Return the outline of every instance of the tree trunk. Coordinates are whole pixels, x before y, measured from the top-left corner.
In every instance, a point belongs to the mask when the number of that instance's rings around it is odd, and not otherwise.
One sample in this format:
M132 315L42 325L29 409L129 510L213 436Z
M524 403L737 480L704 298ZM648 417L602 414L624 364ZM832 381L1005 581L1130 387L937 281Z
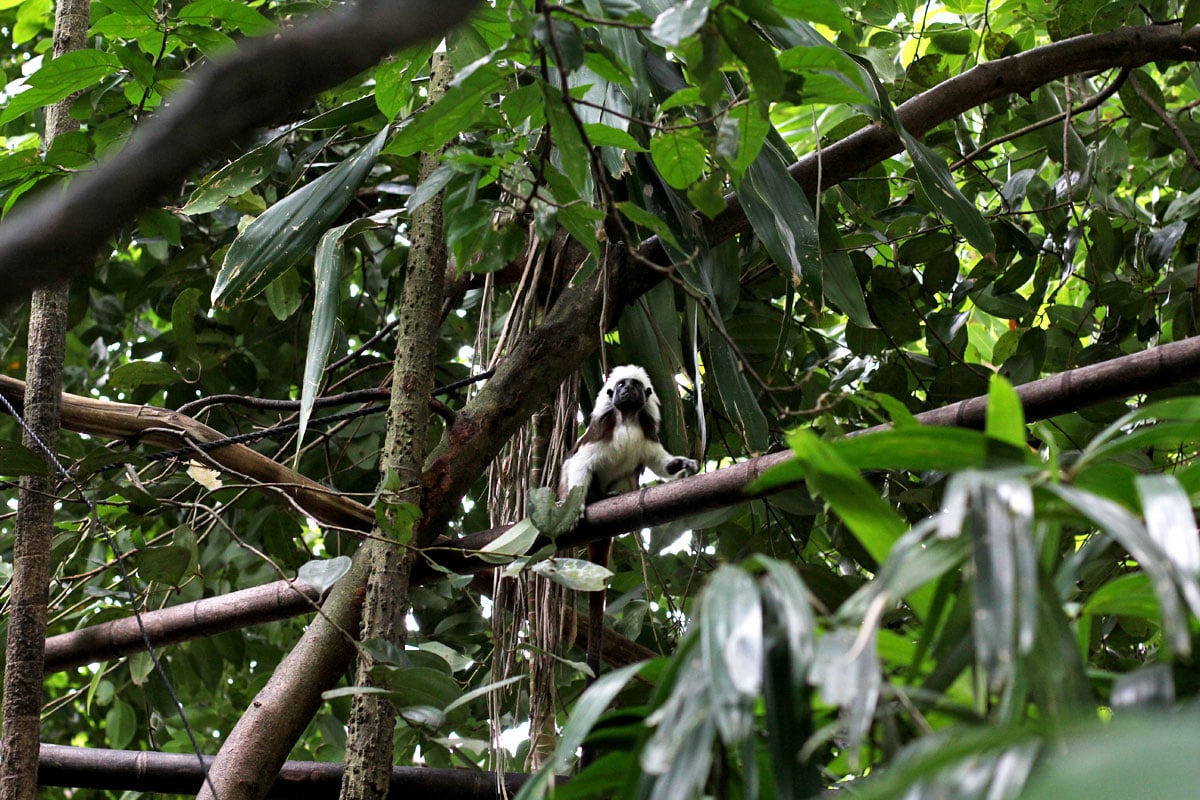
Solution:
M414 212L410 232L411 248L400 304L395 358L385 446L379 466L384 487L378 502L386 504L389 530L375 530L376 537L362 545L371 555L362 615L361 640L383 639L402 649L406 638L405 621L408 613L410 577L422 539L419 535L401 543L393 542L398 516L396 504L422 505L422 472L425 455L446 262L440 198L426 203ZM387 797L392 765L396 710L385 696L373 694L356 694L348 725L346 764L341 795L344 800ZM443 53L433 56L429 99L432 103L444 94L452 73L447 56ZM367 651L359 650L356 686L382 686L387 683L372 674L374 659ZM425 180L439 164L436 154L422 156L417 182Z
M0 740L0 797L4 800L31 800L36 797L43 673L43 651L46 632L50 558L54 527L55 485L57 481L54 465L48 463L48 474L21 478L16 524L2 708L3 736ZM23 417L28 430L23 434L24 445L40 453L42 446L53 452L58 438L67 322L68 289L65 282L37 290L32 297L28 348L27 383ZM58 3L54 34L54 57L86 46L90 6L88 0L62 0ZM78 129L79 124L68 115L73 96L53 105L47 112L44 144L47 149L56 136Z

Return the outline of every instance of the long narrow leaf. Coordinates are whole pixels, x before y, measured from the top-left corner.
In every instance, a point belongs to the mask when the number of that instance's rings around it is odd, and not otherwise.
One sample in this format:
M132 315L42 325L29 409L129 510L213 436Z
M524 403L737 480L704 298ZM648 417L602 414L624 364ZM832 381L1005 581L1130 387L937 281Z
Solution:
M346 208L373 165L389 133L386 126L366 145L329 172L275 204L246 227L230 246L212 291L213 303L228 307L252 297L312 249L329 226Z

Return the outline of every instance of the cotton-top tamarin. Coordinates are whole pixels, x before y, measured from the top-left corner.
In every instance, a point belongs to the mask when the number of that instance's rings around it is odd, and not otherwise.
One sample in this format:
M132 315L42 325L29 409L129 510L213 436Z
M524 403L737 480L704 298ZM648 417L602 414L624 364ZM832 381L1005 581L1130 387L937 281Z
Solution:
M626 365L614 368L597 396L587 429L575 444L561 470L558 494L562 500L572 488L584 486L586 503L636 489L643 470L647 467L660 477L669 480L694 474L699 470L696 460L670 454L659 441L660 403L646 371L638 365ZM594 675L598 676L605 592L594 592L589 601L589 630L587 646L587 662ZM611 541L589 544L589 559L603 567L607 564Z

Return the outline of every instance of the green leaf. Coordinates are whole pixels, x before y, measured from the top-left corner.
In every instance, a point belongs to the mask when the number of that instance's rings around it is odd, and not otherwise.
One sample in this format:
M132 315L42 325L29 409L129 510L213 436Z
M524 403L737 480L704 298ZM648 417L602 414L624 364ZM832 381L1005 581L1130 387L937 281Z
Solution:
M1009 443L1018 448L1026 447L1026 433L1023 408L1020 399L1009 382L1000 375L993 374L990 380L989 387L986 426L986 434L995 439Z
M877 562L883 563L892 546L904 533L908 527L869 484L844 460L836 449L823 442L810 432L801 430L789 435L789 443L800 461L805 467L809 488L823 497Z
M272 280L313 249L324 232L349 204L374 163L388 134L386 126L370 142L329 172L278 202L247 226L229 248L212 291L213 304L229 307L256 295Z
M692 129L660 132L650 140L650 152L655 166L668 184L677 189L685 189L703 175L707 156L707 150L704 144Z
M922 426L876 432L837 440L829 445L852 467L859 470L890 469L915 472L935 470L950 471L985 467L990 446L986 436L978 431L961 428L926 427Z
M708 19L710 0L687 0L681 3L670 7L658 15L650 29L649 35L652 40L665 46L671 47L680 45L685 39L698 31Z
M91 87L120 69L120 60L116 55L91 49L85 49L67 53L57 58L45 61L41 69L29 77L27 83L30 88L10 99L0 116L0 125L5 124L32 110L61 101L75 93Z
M779 99L783 91L784 77L774 50L755 29L731 11L723 9L716 16L717 25L726 44L747 67L755 95L767 104Z
M1157 621L1160 616L1160 608L1151 581L1145 573L1138 572L1119 576L1101 586L1087 600L1083 607L1083 613L1093 615L1120 615L1140 617L1144 619Z
M176 585L187 571L191 562L191 555L187 548L174 544L141 549L137 554L136 561L139 576L144 580Z
M553 755L534 776L523 784L515 800L539 800L548 796L553 789L556 776L565 772L585 737L618 694L640 669L641 663L623 667L602 676L583 693L563 728Z
M962 194L945 161L916 138L901 129L901 138L915 166L918 178L923 190L938 212L948 218L973 247L985 256L994 254L996 246L990 227L975 205Z
M267 178L279 160L284 140L279 138L250 151L211 175L195 190L182 210L184 214L205 214L216 210L229 198L241 195Z
M768 423L759 403L748 383L745 375L728 343L721 334L712 334L709 339L709 349L712 357L711 372L722 401L741 435L751 450L757 452L764 452L769 445ZM719 319L712 322L719 323Z
M24 475L49 475L49 469L43 457L37 453L16 442L0 440L0 474L12 477Z
M528 517L511 526L505 533L483 547L478 555L481 559L490 563L499 564L507 563L520 556L525 555L538 539L539 531Z
M532 29L531 34L546 50L558 65L569 73L583 66L585 53L583 39L578 28L566 20L552 19L548 25L545 17L539 17Z
M200 377L201 363L195 335L195 318L202 292L196 287L189 287L180 293L172 305L171 317L172 321L171 326L179 352L177 364L183 368L184 380L195 381Z
M135 361L120 366L112 371L109 381L109 385L117 389L131 389L146 385L170 385L176 383L180 380L180 375L172 365L159 361Z
M683 249L666 221L631 201L621 201L616 204L618 209L627 219L658 237L670 247L681 252Z
M345 266L345 242L363 231L382 226L370 220L358 220L329 230L319 240L314 259L314 304L305 359L305 365L301 388L301 402L296 446L298 460L313 405L318 393L333 340L340 300L341 281Z
M1147 531L1151 537L1184 574L1195 576L1200 574L1200 540L1197 536L1197 524L1187 492L1173 476L1160 474L1136 475L1135 482L1141 501Z
M404 502L394 502L386 499L386 495L382 495L376 505L376 521L381 532L390 537L399 545L406 545L412 538L416 522L421 518L422 514L420 507L414 503Z
M422 152L435 152L456 136L472 127L472 123L479 121L481 108L485 108L493 93L502 88L504 80L495 66L488 65L473 72L463 80L452 85L443 97L431 106L412 116L388 146L386 152L406 156Z
M717 570L710 579L701 603L699 631L702 658L710 678L709 690L717 729L726 744L735 744L749 734L752 726L752 705L761 690L764 667L763 623L761 598L754 582L743 569L727 566Z
M583 559L554 557L534 564L529 568L534 572L548 579L575 591L588 592L603 591L607 586L608 581L613 575L611 570Z
M787 172L781 156L768 146L764 148L748 169L736 190L738 198L755 232L771 257L780 268L788 269L803 283L819 292L822 278L822 260L816 219L807 197Z
M300 566L297 572L298 579L312 588L323 594L351 569L352 561L348 556L339 556L331 558L311 560Z
M594 146L609 146L632 152L644 152L645 150L633 136L626 131L603 123L585 123L584 128L588 141Z
M132 741L137 732L137 717L132 707L118 698L105 716L105 738L108 746L113 749L123 749Z
M530 520L536 529L553 540L576 527L583 514L585 495L584 487L575 487L570 490L560 506L556 491L549 487L540 487L529 491L526 505Z

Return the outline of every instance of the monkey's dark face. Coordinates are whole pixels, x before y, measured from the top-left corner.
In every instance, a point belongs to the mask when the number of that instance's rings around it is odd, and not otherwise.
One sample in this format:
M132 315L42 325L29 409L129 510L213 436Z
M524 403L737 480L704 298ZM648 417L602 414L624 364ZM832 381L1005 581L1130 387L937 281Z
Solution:
M647 399L652 391L650 387L646 386L639 380L635 378L626 378L615 383L608 391L609 398L613 406L623 414L632 414L641 410L645 404Z

